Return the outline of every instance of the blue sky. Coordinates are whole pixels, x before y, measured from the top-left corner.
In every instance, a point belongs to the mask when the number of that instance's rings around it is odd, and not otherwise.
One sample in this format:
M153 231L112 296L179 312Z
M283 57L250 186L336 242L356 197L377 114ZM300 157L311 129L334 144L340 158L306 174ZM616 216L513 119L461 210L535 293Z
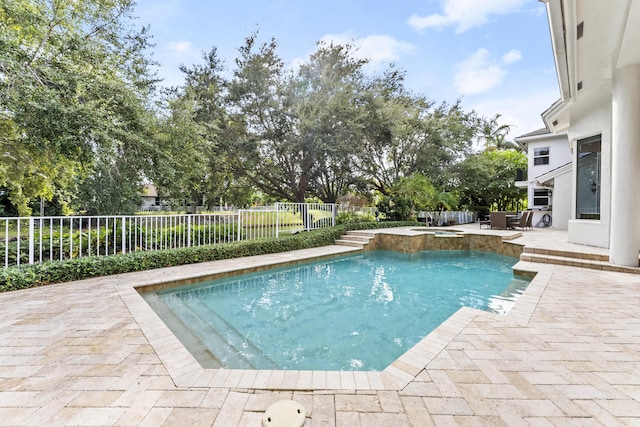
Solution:
M490 117L497 113L502 114L502 123L513 125L510 138L544 126L539 114L559 98L545 7L543 3L532 0L234 0L139 0L135 10L141 25L148 24L155 44L154 57L161 64L159 75L167 85L180 85L183 79L177 67L200 62L202 52L215 46L229 71L234 67L233 61L246 36L258 28L262 42L274 37L279 42L278 53L285 62L293 67L314 52L317 41L351 42L359 47L359 52L371 60L370 70L380 70L391 62L407 73L406 86L414 92L423 94L437 103L444 101L451 103L461 98L464 109L473 109L483 116Z

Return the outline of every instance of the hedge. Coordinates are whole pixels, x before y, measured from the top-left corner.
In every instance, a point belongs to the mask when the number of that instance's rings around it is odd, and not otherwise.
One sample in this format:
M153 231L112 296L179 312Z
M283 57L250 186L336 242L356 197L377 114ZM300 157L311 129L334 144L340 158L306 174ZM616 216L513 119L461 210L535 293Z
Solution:
M415 222L368 222L363 223L347 223L335 227L316 230L275 238L243 241L221 244L152 251L142 251L106 256L92 256L28 265L16 266L0 269L0 292L23 289L50 284L72 281L95 277L210 261L281 252L330 245L348 230L357 230L420 225Z

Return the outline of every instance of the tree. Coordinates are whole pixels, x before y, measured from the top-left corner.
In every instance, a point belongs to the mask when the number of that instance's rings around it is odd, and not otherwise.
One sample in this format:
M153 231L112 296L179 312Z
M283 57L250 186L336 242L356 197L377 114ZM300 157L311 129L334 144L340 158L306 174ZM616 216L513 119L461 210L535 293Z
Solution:
M407 93L403 85L404 73L394 70L388 70L384 75L373 80L369 85L364 98L365 119L363 126L363 147L357 159L357 168L373 188L384 195L389 195L394 185L399 179L412 173L413 162L410 154L416 141L413 137L417 126L419 126L421 113L432 106L427 100L412 97Z
M427 177L438 187L449 185L452 178L452 167L469 153L479 129L480 121L475 113L463 111L460 102L450 105L443 103L437 106L426 98L409 94L403 86L404 74L393 71L387 73L373 83L367 105L369 111L367 124L365 128L365 150L358 162L359 168L376 190L387 195L397 180L415 173L419 173Z
M505 140L512 127L511 125L503 124L502 125L498 123L501 115L497 114L489 120L484 120L484 124L482 126L482 131L481 136L485 143L485 150L493 150L495 149L500 150L513 149L517 151L522 151L522 148L517 144L511 141Z
M345 194L354 183L354 159L358 154L358 149L362 140L362 123L364 111L359 106L358 100L364 89L363 84L364 76L362 70L367 61L355 59L352 45L343 45L327 44L319 42L315 53L310 57L308 62L302 65L293 83L295 88L295 106L296 116L299 120L298 133L301 143L314 159L314 169L310 171L311 178L310 190L324 202L335 203L337 198Z
M136 32L129 27L133 3L129 0L91 0L79 2L70 0L1 0L0 6L0 111L9 124L0 135L1 150L11 157L30 165L26 173L12 173L13 169L4 169L0 182L5 182L11 201L20 207L21 215L29 214L23 202L40 196L50 200L57 191L68 192L79 179L59 179L63 176L79 178L80 173L90 175L95 159L103 154L126 163L127 168L137 167L141 179L140 158L145 151L145 134L149 120L145 103L155 81L149 70L152 63L143 55L149 43L146 28ZM138 185L127 178L121 185ZM124 187L108 186L115 192ZM108 167L111 162L103 161L103 165Z
M416 173L408 177L402 177L394 187L391 194L393 200L396 200L395 204L401 206L408 204L411 214L421 210L438 212L438 217L443 211L457 208L459 197L455 192L449 192L436 188L426 176ZM401 199L404 203L396 201Z
M292 103L293 98L291 76L285 69L283 62L276 52L277 44L274 39L257 47L257 32L244 39L246 44L239 49L240 57L236 59L236 68L229 86L229 98L233 111L232 120L242 124L244 134L231 149L238 160L235 164L235 171L244 174L251 183L266 193L275 197L296 202L303 202L310 183L314 166L311 154L296 135L296 118Z
M224 88L226 83L222 77L223 68L215 47L203 54L204 64L195 64L189 68L181 65L181 70L185 75L185 83L183 87L172 89L166 103L166 115L161 118L154 157L154 170L151 178L164 196L180 202L188 201L190 213L195 213L197 206L207 201L210 206L221 197L230 172L227 167L229 156L223 145L226 141L227 131L231 126L226 110Z
M492 207L496 210L518 210L526 196L526 190L515 187L516 170L526 168L527 160L525 154L512 150L492 150L471 155L457 166L458 177L457 186L461 195L461 202L471 208L480 207Z
M420 129L419 142L415 148L415 171L421 173L430 178L434 185L439 188L451 188L451 182L455 174L454 169L456 165L470 154L481 124L481 120L474 111L464 111L459 100L451 105L444 102L431 110L422 121L423 125Z
M436 191L429 179L420 174L414 174L410 176L401 178L398 183L394 186L393 195L409 201L412 211L424 209L431 205Z
M93 165L91 173L77 184L77 199L75 203L88 215L107 215L132 214L140 208L142 199L142 185L135 185L141 180L136 170L130 168L125 158L109 158L105 155L101 155Z
M317 49L295 74L286 71L282 61L275 52L277 46L275 39L256 48L256 33L246 39L246 44L240 50L240 57L236 61L237 68L230 86L231 107L238 111L236 119L243 122L246 133L239 157L241 161L239 166L259 189L272 196L296 202L303 202L308 195L316 196L327 202L333 202L347 191L354 182L352 162L362 139L361 134L362 111L358 105L358 98L362 92L364 75L361 70L366 61L354 59L352 46L318 43Z

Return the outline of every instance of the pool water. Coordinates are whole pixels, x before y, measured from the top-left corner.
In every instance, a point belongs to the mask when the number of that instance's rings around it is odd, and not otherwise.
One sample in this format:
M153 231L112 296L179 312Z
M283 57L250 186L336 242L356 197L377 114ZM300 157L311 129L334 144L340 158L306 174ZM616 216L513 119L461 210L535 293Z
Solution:
M528 284L527 280L514 277L511 267L517 259L493 253L468 251L427 251L411 254L389 251L374 251L368 253L324 260L192 285L144 293L145 298L204 367L220 367L246 369L350 370L382 370L427 335L462 306L503 313L509 309Z

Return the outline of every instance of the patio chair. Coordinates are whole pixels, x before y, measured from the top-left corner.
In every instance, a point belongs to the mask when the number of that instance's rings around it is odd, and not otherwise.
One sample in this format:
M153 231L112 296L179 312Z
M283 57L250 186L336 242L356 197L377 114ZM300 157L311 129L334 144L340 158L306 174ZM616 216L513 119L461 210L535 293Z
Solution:
M530 211L524 211L519 219L511 223L510 226L514 228L520 228L524 231L526 229L530 216L534 213Z
M532 219L533 221L533 211L528 211L529 213L528 220L527 218L526 228L533 230Z

